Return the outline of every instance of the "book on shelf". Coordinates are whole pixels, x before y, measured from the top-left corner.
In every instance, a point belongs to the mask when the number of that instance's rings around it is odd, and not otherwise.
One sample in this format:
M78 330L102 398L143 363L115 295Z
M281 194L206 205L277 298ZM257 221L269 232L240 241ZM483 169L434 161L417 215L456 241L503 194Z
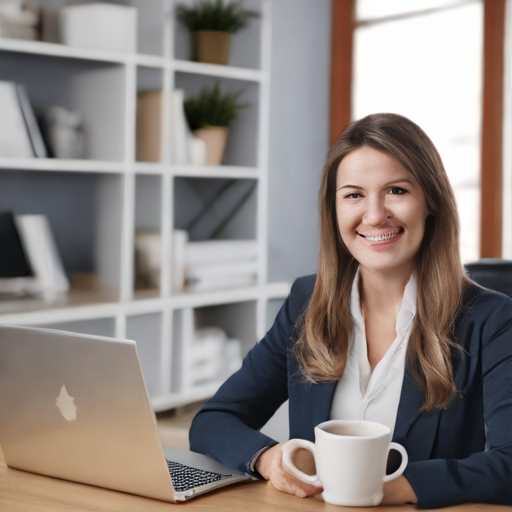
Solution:
M176 312L174 324L174 337L181 349L180 382L182 390L188 390L194 387L225 379L240 367L242 363L242 351L241 342L236 339L230 339L224 330L216 326L198 328L196 324L196 312L191 308L185 308Z
M161 162L165 160L165 154L167 150L170 163L178 165L206 165L207 156L205 142L193 135L188 125L184 111L184 90L178 89L171 92L167 99L163 91L157 90L139 92L137 98L136 149L136 157L138 161L151 162ZM164 135L164 124L167 120L169 131L166 138Z
M12 82L0 81L0 156L7 157L33 157L34 155L29 134L26 127L22 109L19 100L16 84Z
M15 217L16 226L20 235L25 250L37 283L37 291L46 296L51 296L58 293L67 292L69 289L69 282L65 273L61 258L55 242L49 221L45 215L20 215Z
M41 158L45 158L48 156L40 129L25 87L19 84L16 85L18 97L26 127L28 132L34 156Z
M35 289L35 280L19 234L15 222L14 215L10 212L1 212L0 217L0 294L15 295L22 295Z
M0 156L13 157L38 157L43 158L47 157L47 152L39 126L26 90L23 86L14 82L0 81Z
M206 240L202 241L197 241L186 243L185 256L188 265L193 265L206 263L219 263L243 260L256 260L258 255L258 248L256 240Z
M146 91L138 94L137 99L136 145L136 157L138 161L151 162L161 162L164 158L162 151L163 124L164 120L163 109L165 108L165 104L162 91Z
M0 213L0 244L2 248L0 252L0 293L7 294L30 294L50 297L57 293L69 291L69 283L63 268L62 262L56 246L48 219L43 215L23 215L15 216L10 212Z

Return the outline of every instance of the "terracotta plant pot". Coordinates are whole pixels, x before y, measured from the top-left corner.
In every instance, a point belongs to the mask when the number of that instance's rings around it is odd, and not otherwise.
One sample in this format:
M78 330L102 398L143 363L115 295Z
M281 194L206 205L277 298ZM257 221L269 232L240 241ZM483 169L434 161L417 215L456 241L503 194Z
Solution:
M227 65L228 63L231 35L230 33L215 31L197 31L195 34L196 56L196 61L205 63L209 63Z
M207 147L207 165L221 165L222 160L227 140L229 129L226 127L218 127L212 126L198 129L193 132L195 136L199 138L205 142Z

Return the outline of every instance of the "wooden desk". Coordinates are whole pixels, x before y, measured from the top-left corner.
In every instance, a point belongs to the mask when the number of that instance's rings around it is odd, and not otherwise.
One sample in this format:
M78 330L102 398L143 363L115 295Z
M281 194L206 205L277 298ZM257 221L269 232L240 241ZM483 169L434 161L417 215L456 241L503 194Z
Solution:
M404 512L418 510L411 506L396 507L360 508L337 507L312 498L302 499L287 495L273 489L271 485L265 482L254 482L235 485L192 500L186 504L176 505L86 485L61 480L7 468L0 451L0 512L154 512L171 511L178 506L182 511L270 512L312 512L316 511L335 512L347 511L362 512L373 510L380 512L400 511ZM472 504L437 510L448 510L452 512L511 512L512 507L507 507Z

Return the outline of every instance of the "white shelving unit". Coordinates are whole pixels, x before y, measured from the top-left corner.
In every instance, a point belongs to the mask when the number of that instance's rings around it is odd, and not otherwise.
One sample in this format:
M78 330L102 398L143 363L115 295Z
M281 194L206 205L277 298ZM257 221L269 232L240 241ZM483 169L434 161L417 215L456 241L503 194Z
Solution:
M16 214L40 213L48 215L67 271L92 271L98 276L101 292L72 292L50 303L40 299L0 301L0 323L44 326L136 340L154 409L163 410L213 395L220 381L184 389L176 377L181 372L179 355L184 349L173 336L174 315L182 308L195 308L198 325L219 325L231 336L241 339L245 353L265 334L268 300L287 296L288 283L267 283L268 158L270 21L270 0L245 0L244 7L260 12L261 16L233 38L229 67L191 62L191 39L186 29L175 18L175 0L136 0L115 2L138 7L137 53L116 53L74 48L59 44L56 32L56 14L67 0L41 0L44 17L43 43L0 38L0 80L16 81L25 85L35 107L44 108L58 104L82 114L87 143L85 160L32 159L0 157L0 210L13 210ZM225 232L227 238L257 238L259 250L257 285L198 293L172 293L172 234L183 207L180 192L195 184L227 179L248 179L256 181L254 192ZM244 90L241 100L249 106L232 126L223 166L216 167L172 166L167 154L160 163L137 162L135 153L136 98L138 92L145 90L183 88L188 95L217 80L225 90ZM157 230L161 233L163 265L159 290L134 290L134 234L138 228Z

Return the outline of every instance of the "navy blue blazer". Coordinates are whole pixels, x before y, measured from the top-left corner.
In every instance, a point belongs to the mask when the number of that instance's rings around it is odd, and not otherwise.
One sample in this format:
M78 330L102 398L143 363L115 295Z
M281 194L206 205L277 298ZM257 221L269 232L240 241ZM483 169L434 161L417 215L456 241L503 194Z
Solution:
M512 301L509 297L474 285L467 294L464 308L455 321L454 331L463 348L462 355L453 359L454 379L459 393L447 409L420 413L424 398L406 366L393 440L405 446L409 456L409 464L404 473L417 495L419 507L432 508L472 502L512 505ZM240 370L227 380L212 399L202 408L194 420L190 432L190 449L212 456L229 467L248 473L250 460L259 450L277 443L259 431L284 401L289 398L290 438L300 438L314 441L314 426L328 419L336 383L312 384L301 381L298 363L291 349L297 340L296 323L311 297L316 277L311 275L296 280L272 327L266 335L247 355Z

